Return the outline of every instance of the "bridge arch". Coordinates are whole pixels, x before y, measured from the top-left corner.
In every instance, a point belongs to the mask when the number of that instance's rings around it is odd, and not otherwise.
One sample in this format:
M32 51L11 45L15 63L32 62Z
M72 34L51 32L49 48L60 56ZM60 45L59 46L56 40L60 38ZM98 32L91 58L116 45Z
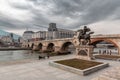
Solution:
M94 39L96 40L91 40L91 45L95 45L94 46L98 43L104 41L112 44L116 47L119 48L118 44L114 41L109 39Z
M34 43L32 43L31 46L32 50L34 46Z
M116 53L120 54L120 47L117 41L113 39L93 39L92 41L91 39L91 44L95 46L96 46L96 44L103 41L113 44L113 46L117 48L118 52Z
M27 47L29 48L30 47L29 43Z
M75 47L74 43L73 43L69 41L68 42L64 42L61 47L60 50L61 51L69 51L70 44L71 46L72 44L72 48L76 48Z
M38 44L38 48L41 52L43 45L42 43L41 43Z
M1 40L0 42L0 46L3 46L4 44Z
M55 47L54 43L48 43L47 48L47 50L51 51L55 51Z

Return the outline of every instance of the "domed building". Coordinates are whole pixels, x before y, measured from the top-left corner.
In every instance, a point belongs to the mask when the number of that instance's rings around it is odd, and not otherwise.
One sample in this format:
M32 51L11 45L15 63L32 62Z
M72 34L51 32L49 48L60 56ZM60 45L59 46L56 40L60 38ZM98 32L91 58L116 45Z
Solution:
M32 35L35 33L32 31L25 31L23 34L23 39L26 41L30 41L32 39Z

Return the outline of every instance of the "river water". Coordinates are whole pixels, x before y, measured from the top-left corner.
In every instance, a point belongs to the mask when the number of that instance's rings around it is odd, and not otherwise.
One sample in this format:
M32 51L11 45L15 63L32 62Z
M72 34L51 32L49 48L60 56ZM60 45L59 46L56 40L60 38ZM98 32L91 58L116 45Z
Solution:
M31 51L29 50L10 50L8 51L0 51L0 61L12 61L16 60L29 59L33 59L38 58L38 55L40 54L33 52L35 53L31 53Z
M117 55L118 53L118 49L116 48L108 48L104 47L106 48L94 48L94 52L93 50L94 53L99 53L99 49L101 52L102 53L105 51L109 53L110 53L110 50L113 55Z
M39 54L39 53L36 52L32 53L31 54L31 50L11 50L7 51L0 51L0 61L12 61L17 60L30 59L34 59L38 58ZM110 49L104 48L95 48L94 51L96 53L98 53L100 49L102 51L107 50L111 50L113 54L117 54L118 52L117 48ZM74 52L73 51L73 53L74 53Z

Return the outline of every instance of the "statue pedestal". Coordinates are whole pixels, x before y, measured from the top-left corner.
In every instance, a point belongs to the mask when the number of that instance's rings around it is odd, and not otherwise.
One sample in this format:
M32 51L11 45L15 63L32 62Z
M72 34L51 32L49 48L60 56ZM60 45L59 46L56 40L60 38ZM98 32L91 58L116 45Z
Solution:
M85 45L80 45L76 47L76 56L77 54L76 58L87 60L91 60L94 59L93 56L93 46Z

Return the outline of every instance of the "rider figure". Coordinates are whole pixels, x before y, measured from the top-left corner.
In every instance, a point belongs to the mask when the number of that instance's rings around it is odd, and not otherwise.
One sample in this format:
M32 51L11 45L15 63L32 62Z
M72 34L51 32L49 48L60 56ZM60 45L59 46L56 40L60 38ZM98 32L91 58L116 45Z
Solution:
M94 33L89 31L91 31L89 27L88 29L87 26L84 26L84 29L80 29L79 31L79 35L78 38L81 45L85 45L90 43L90 34L92 34ZM86 33L89 32L88 34Z
M88 32L91 31L89 30L91 29L86 27L88 26L84 26L83 33L82 35L85 35L87 31Z

